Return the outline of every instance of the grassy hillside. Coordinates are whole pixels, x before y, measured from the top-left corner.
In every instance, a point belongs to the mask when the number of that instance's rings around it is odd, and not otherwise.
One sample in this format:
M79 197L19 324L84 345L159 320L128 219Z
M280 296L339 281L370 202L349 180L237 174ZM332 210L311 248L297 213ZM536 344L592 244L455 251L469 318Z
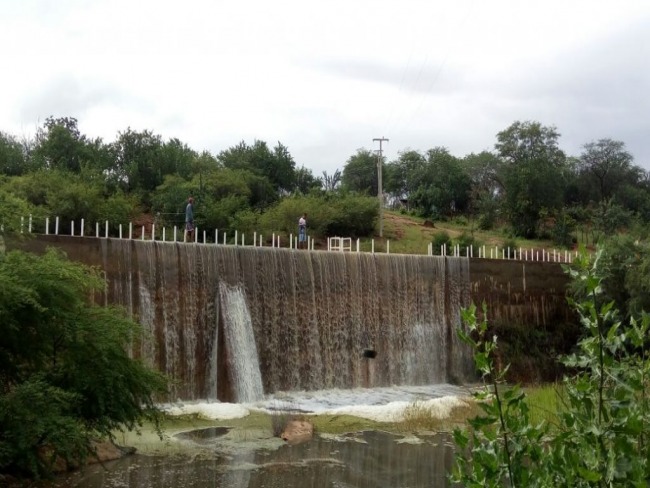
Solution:
M390 253L417 254L426 254L428 246L437 234L446 232L455 244L461 236L474 238L475 245L482 245L494 247L512 246L517 248L532 249L560 249L550 241L515 239L509 237L505 230L483 231L476 228L476 223L470 222L464 217L460 217L454 220L445 222L437 221L433 223L428 222L424 219L394 211L385 211L383 223L383 238L379 238L378 233L374 238L374 247L376 252L385 252L387 246L386 241L390 241ZM371 237L360 240L360 247L362 251L370 251L372 246ZM353 243L353 251L357 244Z

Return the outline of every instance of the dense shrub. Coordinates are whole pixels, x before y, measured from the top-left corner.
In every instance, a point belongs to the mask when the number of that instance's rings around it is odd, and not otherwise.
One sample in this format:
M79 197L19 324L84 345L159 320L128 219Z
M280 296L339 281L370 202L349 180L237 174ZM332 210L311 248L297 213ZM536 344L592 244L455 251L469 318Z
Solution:
M433 253L435 255L442 255L442 247L446 245L447 253L448 254L452 252L452 240L448 233L444 231L434 234L432 241Z
M456 429L453 436L457 444L456 464L452 478L463 486L498 487L555 487L646 486L650 475L650 401L648 395L647 375L649 370L647 335L650 330L650 315L643 314L638 321L633 318L624 326L612 302L604 300L601 274L584 253L576 261L576 268L570 271L583 299L573 303L584 327L584 337L579 341L576 352L563 358L562 363L574 373L566 376L562 384L563 408L557 415L557 424L532 422L525 395L518 385L508 387L505 383L506 368L496 367L497 336L490 336L486 320L478 321L474 305L462 313L469 332L459 331L460 337L474 349L476 366L486 383L486 388L475 395L483 414L470 420L471 430ZM484 304L482 317L488 315Z
M91 441L98 438L113 438L117 429L132 429L138 427L143 419L158 420L153 400L155 395L166 390L166 382L162 376L129 357L127 349L131 341L140 334L140 327L117 308L92 305L87 299L104 289L105 284L98 271L69 261L61 254L51 250L41 257L17 251L0 256L0 472L22 475L47 475L55 458L71 462L80 462L91 453Z

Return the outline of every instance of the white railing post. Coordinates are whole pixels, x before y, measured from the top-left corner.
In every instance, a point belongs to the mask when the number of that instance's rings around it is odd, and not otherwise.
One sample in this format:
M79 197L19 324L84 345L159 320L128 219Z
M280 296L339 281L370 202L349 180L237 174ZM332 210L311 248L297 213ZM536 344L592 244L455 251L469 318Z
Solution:
M133 237L133 226L132 222L129 222L129 239L130 241Z
M75 229L74 220L72 220L71 223L71 236L74 236L75 234ZM22 228L21 230L22 233ZM22 225L20 226L22 227Z
M154 241L155 241L155 224L152 224L151 231L151 240Z
M256 247L257 241L257 233L258 232L254 231L253 238L253 247Z
M143 225L142 227L141 240L145 241L145 226Z
M48 235L49 233L49 217L46 217L45 224L45 234Z
M59 219L58 215L55 219L55 235L58 235L59 231Z
M162 232L162 241L165 242L166 242L166 227L163 227Z
M107 219L105 222L105 238L108 238L109 223Z
M234 245L237 246L238 244L238 231L236 230L235 229Z
M227 243L227 234L224 230L223 237L223 245L226 245Z
M85 219L83 218L81 219L80 232L80 236L83 237L84 237L84 235Z
M32 233L32 215L31 213L29 217L28 232L31 233Z
M121 222L119 225L119 239L122 239L123 237L123 228Z
M207 240L207 233L206 235L207 231L205 230L203 230L203 244L206 244Z
M21 220L20 231L21 235L23 233L24 221L24 216L21 216Z
M96 222L95 230L96 232L96 238L99 238L99 222Z

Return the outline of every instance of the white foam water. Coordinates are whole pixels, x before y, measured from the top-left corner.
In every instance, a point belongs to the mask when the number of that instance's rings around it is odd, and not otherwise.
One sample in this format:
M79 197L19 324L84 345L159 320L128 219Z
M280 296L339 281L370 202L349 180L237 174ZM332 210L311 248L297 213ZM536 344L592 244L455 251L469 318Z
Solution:
M253 402L263 398L263 386L255 340L250 315L243 291L240 287L231 287L222 282L219 287L220 298L222 304L221 311L223 315L225 338L228 345L229 361L233 366L230 371L237 402Z
M363 388L322 390L299 392L279 392L258 401L240 403L202 402L194 402L166 405L162 407L171 415L198 414L205 418L218 419L225 419L246 417L251 411L262 411L267 413L292 412L306 415L347 414L380 422L393 422L401 420L405 410L416 402L423 407L428 409L438 418L447 418L453 408L466 405L471 392L466 388L444 384L414 386L398 386L367 389Z

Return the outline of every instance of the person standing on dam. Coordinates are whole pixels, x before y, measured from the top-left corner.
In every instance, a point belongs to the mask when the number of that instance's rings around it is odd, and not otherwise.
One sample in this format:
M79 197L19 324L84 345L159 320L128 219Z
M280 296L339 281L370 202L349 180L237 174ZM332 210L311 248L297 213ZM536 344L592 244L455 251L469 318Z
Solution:
M307 214L303 213L298 222L298 248L307 248L307 238L306 227L307 223L306 220Z
M194 199L190 196L187 203L185 211L185 237L184 241L192 242L194 239L194 226L193 207Z

